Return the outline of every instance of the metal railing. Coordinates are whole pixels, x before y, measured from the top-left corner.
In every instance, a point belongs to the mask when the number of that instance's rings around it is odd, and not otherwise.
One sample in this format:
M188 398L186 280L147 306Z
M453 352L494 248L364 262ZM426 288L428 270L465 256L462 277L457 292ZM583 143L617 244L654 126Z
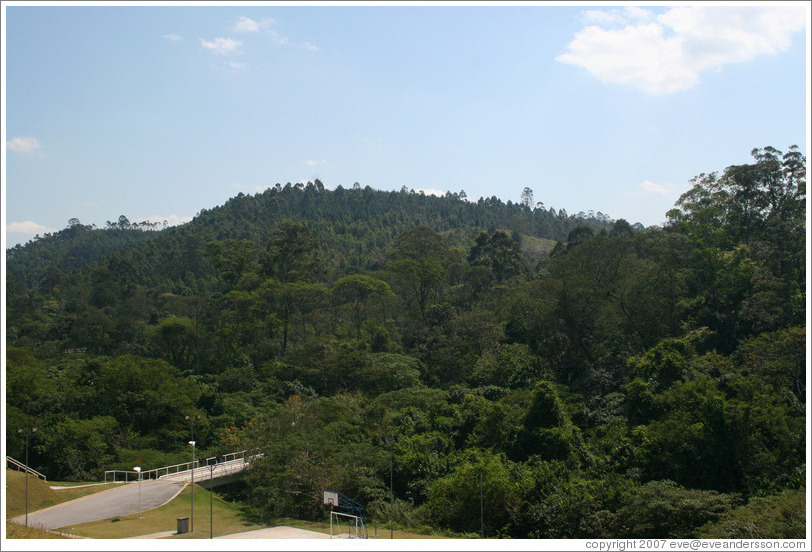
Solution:
M105 477L104 481L105 483L112 482L126 482L130 481L129 476L132 473L134 477L133 480L137 482L137 472L133 471L117 470L108 470L104 472ZM123 479L119 479L119 474L124 474Z
M193 462L187 462L140 472L142 480L171 478L183 479L190 478L193 468L195 479L207 479L213 474L208 466L215 465L215 472L219 473L218 477L240 471L245 468L251 459L264 456L256 451L243 450L218 457L209 457L204 460L205 464L201 466L201 462L198 458ZM123 474L122 482L137 481L138 477L137 472L125 470L107 470L105 474L105 483L110 478L112 482L118 482L119 474Z
M47 481L46 476L35 470L27 466L21 462L9 456L6 456L7 464L10 464L20 471L25 471L34 475L46 481Z
M197 459L193 462L189 462L143 471L141 473L141 480L157 479L163 475L185 471L189 471L193 464L196 468L201 463ZM130 481L129 475L133 475L132 481L138 481L138 472L131 470L107 470L105 473L105 482L108 482L108 476L113 480L110 482L118 482L118 474L124 474L124 482Z
M224 477L238 473L247 468L249 464L244 459L241 458L225 462L213 463L193 469L195 482L200 482L221 477ZM191 479L192 474L192 470L160 476L160 479L173 479L186 480Z

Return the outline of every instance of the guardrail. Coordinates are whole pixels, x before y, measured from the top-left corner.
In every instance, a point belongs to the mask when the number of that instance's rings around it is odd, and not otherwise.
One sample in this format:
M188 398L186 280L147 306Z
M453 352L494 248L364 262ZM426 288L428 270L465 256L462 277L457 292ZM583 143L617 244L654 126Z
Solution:
M35 470L27 466L21 462L9 456L6 456L7 465L10 464L20 471L25 471L34 475L46 481L47 481L46 476Z

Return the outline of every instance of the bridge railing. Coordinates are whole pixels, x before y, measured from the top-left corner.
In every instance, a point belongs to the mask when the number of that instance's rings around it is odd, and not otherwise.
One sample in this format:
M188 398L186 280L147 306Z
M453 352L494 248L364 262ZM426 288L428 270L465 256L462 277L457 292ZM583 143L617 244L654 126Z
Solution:
M195 470L195 477L196 481L203 481L220 477L224 477L242 472L247 465L243 458L236 459L201 467Z
M32 474L39 478L47 481L46 476L15 459L9 456L6 456L7 465L10 464L15 468L20 471L24 471Z
M200 463L197 459L193 462L189 462L142 471L141 476L141 480L156 479L164 475L190 470L193 466L198 467ZM131 470L107 470L105 473L105 482L114 482L123 481L125 482L138 480L138 472ZM119 477L124 477L124 479L119 479Z
M197 459L193 462L188 462L142 471L141 476L142 480L163 478L175 475L181 475L194 469L196 478L201 477L197 474L211 475L211 471L205 468L212 465L220 467L220 474L225 470L232 470L228 473L235 473L243 469L251 459L263 456L256 450L249 450L245 450L226 454L220 457L211 457L204 459L201 467L201 460ZM139 480L137 472L132 470L107 470L105 474L105 482L126 482Z
M162 476L191 470L200 466L200 462L197 458L194 462L188 462L154 469L143 472L145 479L157 479Z

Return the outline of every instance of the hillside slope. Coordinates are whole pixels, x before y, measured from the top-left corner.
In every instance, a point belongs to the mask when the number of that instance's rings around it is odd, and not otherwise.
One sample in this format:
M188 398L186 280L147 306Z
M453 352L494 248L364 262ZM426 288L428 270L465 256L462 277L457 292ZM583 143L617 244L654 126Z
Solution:
M498 229L543 240L565 240L570 231L580 224L597 230L609 227L612 222L605 214L589 217L582 213L577 216L500 201L496 197L470 202L450 194L443 198L410 192L382 192L368 188L326 190L318 180L306 185L277 185L253 196L241 194L227 201L224 205L201 210L191 223L157 232L138 229L137 225L109 225L105 230L76 225L7 251L7 272L21 286L34 287L44 280L52 286L63 277L62 273L83 268L108 255L121 251L120 260L132 269L131 278L150 273L176 280L189 272L200 278L210 272L201 254L206 243L216 240L249 240L262 247L270 233L285 219L304 223L335 263L360 269L379 268L385 257L387 247L394 238L412 226L424 225L437 232L468 237L451 244L469 248L478 231ZM526 249L535 261L552 246L537 247L540 242L532 242L537 245Z

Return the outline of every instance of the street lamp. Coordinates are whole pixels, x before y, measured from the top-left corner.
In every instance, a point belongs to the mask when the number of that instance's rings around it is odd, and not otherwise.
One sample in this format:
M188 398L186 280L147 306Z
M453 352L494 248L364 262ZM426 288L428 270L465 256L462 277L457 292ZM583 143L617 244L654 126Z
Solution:
M213 496L212 485L211 483L213 479L213 471L216 464L209 464L210 472L209 486L210 498L210 539L213 539Z
M195 458L194 424L196 420L200 420L201 416L199 414L193 417L185 414L184 419L190 422L191 430L189 443L192 447L191 482L191 508L190 527L190 531L193 532L194 518L194 480Z
M28 525L28 473L30 469L28 465L29 463L28 449L29 441L29 433L25 432L19 428L17 434L24 435L25 441L25 522L26 528ZM31 428L31 435L37 432L36 428Z
M192 448L192 453L191 476L191 508L190 527L190 531L193 532L194 506L194 471L195 445L195 441L188 441Z
M194 425L195 421L199 421L201 419L201 415L198 414L193 418L188 415L185 415L184 419L188 421L190 421L191 427L191 432L190 439L194 441Z
M141 519L141 466L137 466L132 469L137 472L138 476L138 518Z

